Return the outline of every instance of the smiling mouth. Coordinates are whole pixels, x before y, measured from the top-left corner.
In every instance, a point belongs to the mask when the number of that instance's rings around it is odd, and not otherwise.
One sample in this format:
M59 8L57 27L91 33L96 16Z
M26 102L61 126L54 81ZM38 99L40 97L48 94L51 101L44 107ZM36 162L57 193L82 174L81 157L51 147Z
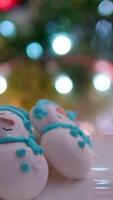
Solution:
M12 128L3 128L3 130L8 131L12 131Z

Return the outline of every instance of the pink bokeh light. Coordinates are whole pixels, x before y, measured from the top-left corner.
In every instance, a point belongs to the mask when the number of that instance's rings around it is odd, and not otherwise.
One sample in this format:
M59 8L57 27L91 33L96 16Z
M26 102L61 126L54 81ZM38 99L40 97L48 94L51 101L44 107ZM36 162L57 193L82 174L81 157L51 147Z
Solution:
M0 0L0 10L2 11L6 11L11 9L16 6L20 3L20 0Z

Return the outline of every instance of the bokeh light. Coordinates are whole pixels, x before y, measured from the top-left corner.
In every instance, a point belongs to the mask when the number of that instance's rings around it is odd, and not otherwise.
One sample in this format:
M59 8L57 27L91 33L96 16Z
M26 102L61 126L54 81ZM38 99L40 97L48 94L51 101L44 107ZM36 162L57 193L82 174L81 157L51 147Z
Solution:
M73 88L73 83L71 79L67 76L66 75L62 75L58 77L57 78L55 82L55 87L56 91L62 94L67 94L71 92Z
M103 134L104 135L113 135L113 128L112 117L109 112L109 116L108 113L104 113L106 114L102 114L96 118L96 127L99 133Z
M97 60L94 65L94 67L97 72L101 72L105 73L108 72L106 73L111 73L110 69L113 68L113 66L111 62L107 60Z
M93 79L93 84L96 90L101 91L99 92L103 92L106 91L110 89L112 81L111 83L111 79L108 75L104 74L100 74L96 75Z
M51 42L52 42L52 48L55 53L59 55L64 55L68 53L71 49L72 47L72 43L71 39L69 35L65 33L60 33L55 35L54 35Z
M3 94L7 89L7 82L5 78L1 76L0 77L0 94Z
M84 121L80 123L80 129L84 131L86 135L90 136L91 135L94 133L95 129L94 125L90 122L88 121Z
M10 21L6 20L0 23L0 31L1 35L3 35L5 37L11 37L15 36L16 32L16 27L14 23Z
M113 79L113 66L112 62L111 62L107 60L97 60L94 64L94 66L93 66L96 72L96 73L101 74L99 73L106 74L112 79Z
M20 1L21 0L0 0L0 10L4 11L7 10L11 9L12 8L17 5Z
M37 59L41 57L43 53L43 50L40 44L36 42L33 42L29 44L28 45L26 48L26 52L28 57L32 59Z
M100 3L98 7L98 11L100 15L105 16L110 16L113 12L113 2L110 0L104 0L101 2Z
M112 32L112 23L107 20L101 20L97 22L96 27L96 33L102 38L108 37Z

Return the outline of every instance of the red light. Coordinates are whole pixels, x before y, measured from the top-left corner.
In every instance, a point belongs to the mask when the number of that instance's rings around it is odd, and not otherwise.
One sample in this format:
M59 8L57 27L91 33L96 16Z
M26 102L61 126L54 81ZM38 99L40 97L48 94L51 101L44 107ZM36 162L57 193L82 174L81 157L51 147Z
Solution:
M9 10L13 8L14 7L19 4L20 0L0 0L0 10L3 11Z

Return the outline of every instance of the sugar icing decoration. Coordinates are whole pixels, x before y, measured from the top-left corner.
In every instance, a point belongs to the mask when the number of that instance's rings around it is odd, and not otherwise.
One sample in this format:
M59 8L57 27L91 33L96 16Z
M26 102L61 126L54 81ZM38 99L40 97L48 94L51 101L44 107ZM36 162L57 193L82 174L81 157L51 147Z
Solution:
M56 110L57 112L65 117L67 117L67 115L63 108L59 107L57 107Z
M66 112L68 117L69 117L70 120L74 121L78 115L78 113L73 111L68 111Z
M25 138L22 136L15 138L17 137L11 137L7 136L7 137L0 138L0 144L13 143L22 143L22 142L26 144L27 146L31 148L34 154L38 155L42 155L44 152L44 151L43 147L37 144L33 138Z
M20 158L23 157L27 156L26 155L26 150L24 149L18 149L16 152L16 156Z
M79 141L78 144L81 149L83 149L85 146L85 142L83 141Z
M45 107L45 105L51 104L56 105L56 103L50 100L43 99L39 101L38 101L35 106L33 110L33 114L34 118L38 119L39 120L43 120L46 116L47 118L48 112Z
M23 162L20 167L20 168L23 173L27 173L31 171L31 165L27 162Z
M71 130L70 133L73 137L77 137L79 134L79 130L74 128L74 129Z
M38 101L35 106L33 112L34 117L37 119L41 120L45 118L48 114L47 110L46 110L45 106L49 104L51 105L55 105L57 106L59 105L55 102L50 100L45 99L41 99L43 100ZM74 121L78 115L78 113L74 111L67 111L65 112L65 110L63 108L59 107L57 107L57 110L62 109L60 110L64 111L64 112L59 114L63 114L66 118L67 116L70 120Z
M49 113L42 108L36 107L36 105L33 111L33 114L36 119L41 120L45 118L48 114Z
M28 114L25 110L18 108L17 108L13 106L9 106L5 105L7 106L0 106L0 111L9 111L15 114L20 117L23 123L23 124L28 131L29 135L28 133L28 138L26 138L23 136L14 137L12 136L5 136L1 138L0 139L0 144L11 143L16 143L21 142L25 143L28 147L32 149L33 153L37 155L43 155L44 151L44 149L39 145L35 142L33 133L32 132L32 125L29 119L29 115ZM16 153L17 157L21 157L24 156L25 153L24 150L18 150Z
M90 138L91 137L86 136L78 127L70 124L66 124L65 122L58 121L60 122L56 122L45 125L46 126L42 128L41 133L44 134L45 134L54 129L61 128L65 128L70 130L70 134L72 137L76 137L80 136L83 141L81 142L80 140L80 145L78 142L78 145L81 149L85 147L85 143L86 144L91 148L92 148L92 144ZM57 103L50 100L43 99L43 100L38 101L36 104L35 109L36 107L36 112L34 116L34 117L38 119L37 116L39 116L37 115L42 116L38 118L42 119L46 116L49 115L49 111L47 111L45 106L49 104L51 105L55 105L57 106L56 111L55 115L56 114L58 110L58 114L59 113L66 117L67 116L70 120L74 121L78 114L77 112L71 111L66 111L59 106L58 105Z
M76 137L80 136L87 145L91 148L92 148L92 144L89 137L84 134L79 128L73 125L69 124L62 123L58 122L54 123L49 124L42 129L41 132L42 134L46 134L50 131L57 128L63 128L70 129L70 135L74 137Z
M23 122L23 123L25 127L28 131L30 136L35 139L35 135L34 137L35 133L34 135L32 131L32 126L29 119L29 115L28 112L23 109L15 107L16 106L12 106L4 105L5 106L0 106L0 111L9 111L15 114L20 117Z
M37 103L36 104L33 110L33 114L34 118L38 119L39 120L43 120L48 114L47 109L46 111L45 105L50 104L56 105L56 103L50 100L42 99L44 100L41 100Z

